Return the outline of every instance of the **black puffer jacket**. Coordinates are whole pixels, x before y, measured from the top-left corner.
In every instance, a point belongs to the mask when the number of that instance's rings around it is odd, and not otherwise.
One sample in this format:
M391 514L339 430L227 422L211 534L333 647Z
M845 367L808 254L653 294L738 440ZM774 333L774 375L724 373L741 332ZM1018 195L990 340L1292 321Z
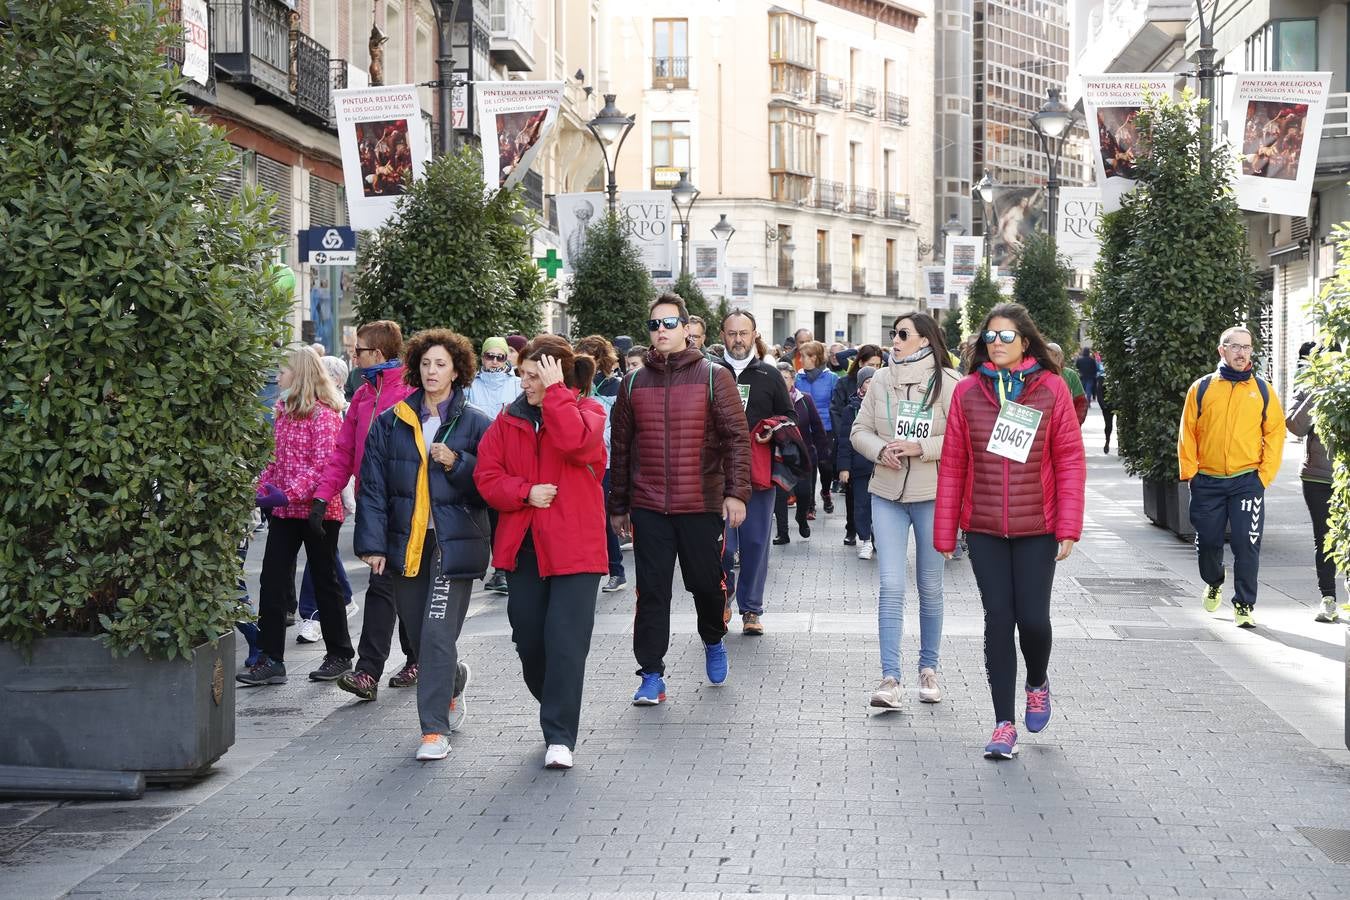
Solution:
M353 546L358 556L384 555L390 571L410 577L419 573L422 543L432 521L441 555L440 575L470 579L484 576L490 556L490 530L486 506L474 483L478 444L490 424L489 416L466 401L463 391L456 388L438 438L459 456L449 472L426 455L420 416L424 395L421 389L377 417L370 430L362 463Z

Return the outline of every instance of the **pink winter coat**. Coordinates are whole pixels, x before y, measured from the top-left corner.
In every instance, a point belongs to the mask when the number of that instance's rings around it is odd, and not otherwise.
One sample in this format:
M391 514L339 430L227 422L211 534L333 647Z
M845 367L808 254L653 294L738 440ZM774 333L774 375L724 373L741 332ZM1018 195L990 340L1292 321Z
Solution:
M274 509L271 515L286 519L304 519L308 517L311 501L316 495L329 502L325 519L342 522L345 516L340 487L330 494L316 494L321 474L333 451L342 422L341 414L326 405L317 404L309 417L302 419L292 418L286 413L284 403L277 403L274 423L275 453L273 460L264 470L259 479L260 484L273 484L287 496L288 505Z
M315 495L321 497L339 495L353 476L358 477L356 489L359 494L359 474L367 436L376 417L410 395L415 389L403 382L404 368L400 365L377 373L375 385L365 380L354 394L337 438L336 445L321 475Z

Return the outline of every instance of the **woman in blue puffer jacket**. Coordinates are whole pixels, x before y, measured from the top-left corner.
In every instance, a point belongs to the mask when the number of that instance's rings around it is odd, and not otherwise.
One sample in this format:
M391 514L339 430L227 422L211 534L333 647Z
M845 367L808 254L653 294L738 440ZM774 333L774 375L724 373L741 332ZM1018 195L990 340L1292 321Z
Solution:
M796 377L796 388L812 398L826 432L827 444L826 452L821 454L818 463L820 478L820 493L825 514L831 514L834 510L831 494L831 486L833 482L837 447L830 410L830 401L839 377L825 366L825 347L820 341L809 341L798 347L803 367ZM799 498L799 504L805 498ZM813 512L809 517L814 518Z
M473 380L477 362L469 340L443 328L416 334L405 347L405 378L416 390L376 419L368 436L361 468L354 543L355 552L377 575L386 571L395 576L395 601L420 663L417 697L422 736L418 760L443 759L450 752L448 735L463 721L463 688L468 683L469 669L458 660L456 642L467 611L473 580L484 576L490 556L490 530L486 506L474 483L478 445L491 420L484 412L466 401L466 390Z

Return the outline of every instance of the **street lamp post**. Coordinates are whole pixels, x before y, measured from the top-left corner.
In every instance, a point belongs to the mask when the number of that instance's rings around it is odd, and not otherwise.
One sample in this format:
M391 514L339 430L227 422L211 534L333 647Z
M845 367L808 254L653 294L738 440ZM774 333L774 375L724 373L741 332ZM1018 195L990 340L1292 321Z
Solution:
M736 230L725 213L720 215L719 222L714 226L710 230L714 237L723 243L724 247L728 244Z
M1050 88L1048 98L1038 112L1028 118L1036 132L1049 169L1047 184L1047 213L1048 231L1051 241L1055 242L1059 181L1058 174L1066 135L1073 123L1074 111L1061 101L1059 88Z
M981 179L974 187L972 191L973 197L981 202L984 226L983 231L983 256L987 263L991 258L990 223L996 212L994 200L998 182L986 168Z
M699 190L688 180L688 170L682 170L678 181L671 191L672 201L681 230L681 277L688 275L689 221L690 215L694 204L700 194Z
M438 57L437 106L440 153L444 155L453 152L454 132L451 125L454 82L453 30L461 0L434 0L432 6L438 33Z
M1217 71L1215 65L1216 49L1213 43L1213 30L1218 0L1214 0L1214 6L1206 22L1203 0L1196 0L1200 32L1199 45L1194 58L1197 68L1196 72L1199 82L1202 105L1202 120L1200 150L1201 172L1208 172L1213 140L1214 110L1214 88Z
M608 205L611 214L616 213L617 201L617 191L616 172L618 157L623 145L635 122L635 116L622 114L615 104L616 94L604 94L604 108L586 125L600 146L607 171L607 183ZM607 148L614 144L614 150L612 158Z
M940 229L946 239L964 235L967 230L960 220L958 213L953 212L950 217ZM941 310L931 310L935 313L934 319L939 325L942 321ZM947 290L949 302L954 304L956 296L954 292ZM947 250L946 242L944 239L943 254L944 262Z

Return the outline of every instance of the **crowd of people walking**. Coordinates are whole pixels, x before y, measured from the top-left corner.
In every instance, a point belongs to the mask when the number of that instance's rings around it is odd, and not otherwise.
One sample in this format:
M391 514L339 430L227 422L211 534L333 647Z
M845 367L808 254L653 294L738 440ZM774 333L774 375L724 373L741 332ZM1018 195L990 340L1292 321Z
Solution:
M903 709L906 678L901 649L909 584L918 598L919 653L908 665L920 703L940 703L945 565L968 549L982 607L993 729L983 755L1006 760L1018 752L1016 693L1021 649L1024 730L1039 733L1051 722L1052 592L1057 564L1070 556L1082 535L1087 468L1081 425L1093 399L1110 424L1102 364L1086 349L1069 364L1017 303L995 306L956 357L935 318L914 310L895 317L885 344L827 347L803 328L787 348L767 347L750 310L732 309L715 333L672 292L650 305L646 346L594 335L572 342L555 335L489 337L478 350L451 329L428 329L405 341L397 323L377 320L358 328L351 379L307 346L289 353L277 379L274 459L258 477L257 504L269 518L256 625L241 624L251 646L241 685L259 687L286 682L286 629L294 614L296 559L303 548L315 622L299 639L324 642L323 662L308 676L374 702L397 633L406 661L387 684L416 688L420 760L444 759L466 717L471 668L456 647L476 579L506 596L506 610L526 689L537 700L547 768L571 768L581 729L583 689L599 594L628 587L624 550L633 551L635 706L665 703L676 564L693 603L708 685L725 685L733 669L726 637L734 613L744 637L763 637L772 613L771 548L790 544L789 509L801 541L842 494L847 551L876 564L878 680L864 702L880 712ZM1221 603L1224 528L1234 531L1235 622L1253 627L1263 496L1281 460L1285 413L1251 366L1251 335L1235 326L1220 337L1220 367L1191 386L1178 432L1179 476L1189 482L1206 611ZM354 552L369 568L359 645L353 649L347 619L354 611L337 547L340 527L354 508ZM1325 520L1330 474L1300 397L1286 427L1310 438L1303 478L1309 508ZM1319 550L1320 622L1337 620L1333 568Z

